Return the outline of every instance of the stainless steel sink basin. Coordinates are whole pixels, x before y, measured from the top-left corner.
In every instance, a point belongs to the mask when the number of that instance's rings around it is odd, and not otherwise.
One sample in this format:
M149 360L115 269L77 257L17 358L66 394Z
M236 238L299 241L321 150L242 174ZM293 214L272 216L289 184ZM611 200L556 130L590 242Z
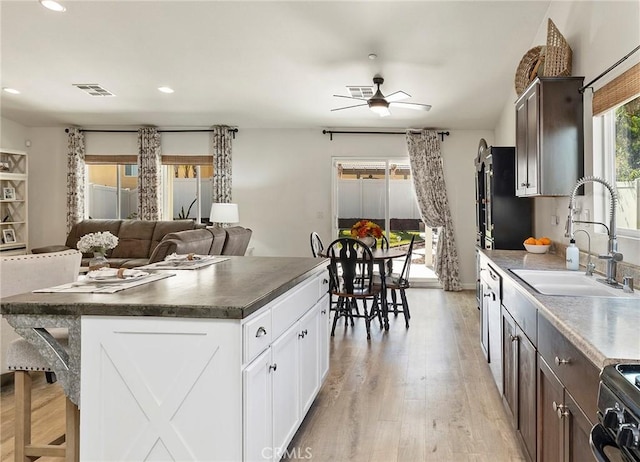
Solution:
M597 281L597 276L588 276L581 272L569 271L559 271L512 269L511 271L535 290L540 293L546 295L575 296L598 297L633 298L640 298L637 292L633 293L626 293L620 288L612 287Z

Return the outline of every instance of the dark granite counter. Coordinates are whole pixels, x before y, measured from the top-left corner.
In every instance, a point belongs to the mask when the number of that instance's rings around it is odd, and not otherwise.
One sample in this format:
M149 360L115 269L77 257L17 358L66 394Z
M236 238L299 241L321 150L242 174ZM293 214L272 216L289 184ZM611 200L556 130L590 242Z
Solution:
M325 269L326 259L313 258L278 257L229 257L229 260L196 270L182 270L172 271L175 276L112 294L101 294L29 293L2 298L1 314L68 316L103 315L108 316L149 316L201 318L243 319L309 277Z
M551 296L539 294L510 271L510 269L565 270L565 261L558 256L551 254L532 254L525 251L495 250L481 251L490 260L490 264L505 276L516 282L518 289L536 303L540 314L547 319L592 361L599 369L608 364L622 362L640 362L640 303L638 299L565 296Z

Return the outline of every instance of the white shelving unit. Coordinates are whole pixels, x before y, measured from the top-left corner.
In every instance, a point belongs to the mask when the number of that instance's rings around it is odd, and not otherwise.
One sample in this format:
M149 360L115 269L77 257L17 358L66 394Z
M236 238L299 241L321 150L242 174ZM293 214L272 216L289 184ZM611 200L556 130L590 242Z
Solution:
M27 179L28 175L27 152L0 148L0 226L1 234L0 255L13 255L26 254L28 249L28 216Z

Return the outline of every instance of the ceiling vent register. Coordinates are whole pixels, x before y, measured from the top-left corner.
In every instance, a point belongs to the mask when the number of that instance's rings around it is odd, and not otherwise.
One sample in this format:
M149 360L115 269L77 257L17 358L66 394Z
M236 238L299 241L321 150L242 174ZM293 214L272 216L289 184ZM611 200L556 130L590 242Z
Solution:
M363 86L365 87L357 86L347 86L348 90L352 98L362 98L367 99L371 98L374 94L374 88L371 86Z
M88 94L93 97L111 97L116 95L107 90L98 84L74 84L72 85L80 89Z

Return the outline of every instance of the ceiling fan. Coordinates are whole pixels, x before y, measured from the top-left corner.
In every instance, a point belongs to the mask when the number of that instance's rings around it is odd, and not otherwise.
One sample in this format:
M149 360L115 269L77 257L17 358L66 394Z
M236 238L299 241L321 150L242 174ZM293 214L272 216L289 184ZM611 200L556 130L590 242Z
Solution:
M332 95L336 97L365 101L364 103L333 109L330 111L335 111L364 106L368 106L372 111L383 117L391 115L389 107L395 107L425 111L429 111L432 106L425 104L401 102L399 101L410 97L410 95L403 91L397 91L386 96L382 94L380 87L385 80L379 75L373 77L373 82L377 87L377 91L369 98L354 96ZM371 87L366 87L370 92L369 94L373 93ZM363 96L366 92L362 92Z

